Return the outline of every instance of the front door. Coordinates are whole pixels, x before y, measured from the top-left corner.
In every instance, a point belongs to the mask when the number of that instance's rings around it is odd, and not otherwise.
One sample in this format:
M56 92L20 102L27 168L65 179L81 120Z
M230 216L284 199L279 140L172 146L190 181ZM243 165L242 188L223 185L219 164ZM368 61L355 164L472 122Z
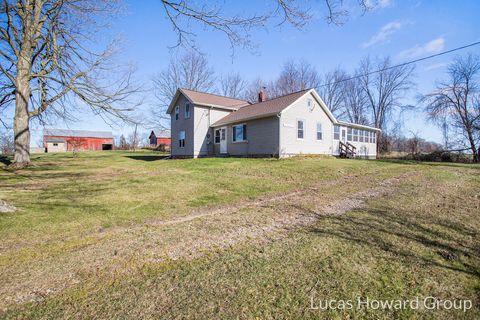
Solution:
M342 142L346 143L347 142L346 135L346 130L344 129L342 129Z
M227 129L226 127L222 127L220 130L220 153L222 154L226 154L227 152L227 136L226 138L227 133Z

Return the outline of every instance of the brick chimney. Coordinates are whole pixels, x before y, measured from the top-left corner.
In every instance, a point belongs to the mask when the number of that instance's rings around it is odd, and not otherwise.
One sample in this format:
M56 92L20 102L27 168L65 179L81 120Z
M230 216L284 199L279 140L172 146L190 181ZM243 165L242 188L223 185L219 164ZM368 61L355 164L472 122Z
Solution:
M259 103L262 102L266 101L267 99L266 87L262 87L258 95L258 101Z

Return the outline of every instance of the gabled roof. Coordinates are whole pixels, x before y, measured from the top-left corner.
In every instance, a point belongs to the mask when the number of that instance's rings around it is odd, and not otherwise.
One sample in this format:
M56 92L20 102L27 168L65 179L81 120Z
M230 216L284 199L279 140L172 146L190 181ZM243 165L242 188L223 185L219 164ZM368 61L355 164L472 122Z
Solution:
M108 131L96 131L80 130L58 129L44 129L44 136L51 136L72 137L95 138L113 138L113 136L112 132Z
M162 130L156 129L157 130L152 130L150 135L149 138L154 134L156 138L170 138L171 134L170 135L170 131L166 130Z
M237 99L218 95L209 93L205 93L187 89L179 88L176 93L166 113L170 113L175 105L178 98L182 93L192 104L203 106L229 110L237 110L242 107L250 105L250 103L244 100Z
M308 92L311 90L307 89L269 100L262 102L243 107L236 111L229 114L223 118L219 120L212 125L214 127L227 124L243 121L271 116L278 114L291 105L299 99Z

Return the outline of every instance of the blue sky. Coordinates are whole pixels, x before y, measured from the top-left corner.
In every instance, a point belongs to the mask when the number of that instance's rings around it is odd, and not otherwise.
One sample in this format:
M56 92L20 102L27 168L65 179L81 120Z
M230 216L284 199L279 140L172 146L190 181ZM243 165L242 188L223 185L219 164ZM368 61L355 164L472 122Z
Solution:
M356 5L357 1L344 1L351 4L349 18L343 26L328 25L324 18L325 12L324 1L317 0L310 1L315 19L301 31L288 26L271 26L266 30L258 30L252 33L252 40L258 45L255 53L237 48L232 60L230 45L223 35L199 29L197 41L201 50L205 54L217 73L239 72L247 81L260 77L273 80L278 74L282 64L288 59L305 59L323 73L339 66L351 72L365 55L382 57L388 55L397 63L433 54L480 40L480 1L454 1L382 0L380 7L363 15ZM130 1L126 2L126 14L111 22L111 29L106 33L123 38L123 50L116 58L123 63L131 63L137 67L136 80L144 85L145 89L150 89L152 76L163 69L168 63L170 55L180 53L168 48L176 43L176 37L164 16L158 0ZM480 45L451 54L428 60L417 64L415 74L416 87L405 96L404 103L416 103L416 95L432 90L436 80L444 78L447 64L458 54L480 53ZM441 142L440 130L426 122L423 111L419 110L405 115L405 132L418 131L423 138ZM98 117L79 114L80 121L68 124L69 128L82 129L113 130ZM246 8L258 8L264 4L260 1L245 0L241 1L224 1L228 11L250 13ZM147 110L156 102L148 94L139 111L149 115ZM132 128L121 126L113 129L115 135L131 132ZM41 137L41 128L35 128L33 143ZM65 127L63 123L58 123L57 127Z

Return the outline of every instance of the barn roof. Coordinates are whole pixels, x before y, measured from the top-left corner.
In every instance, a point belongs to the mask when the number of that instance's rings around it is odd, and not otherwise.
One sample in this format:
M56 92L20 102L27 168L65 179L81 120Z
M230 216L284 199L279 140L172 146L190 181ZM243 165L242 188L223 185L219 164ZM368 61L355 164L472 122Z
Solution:
M170 131L166 130L152 130L150 136L150 138L152 134L154 134L156 138L170 138L171 134L170 135Z
M113 138L113 136L112 132L108 131L98 131L80 130L58 129L44 129L44 136L56 136L71 137L94 138Z

